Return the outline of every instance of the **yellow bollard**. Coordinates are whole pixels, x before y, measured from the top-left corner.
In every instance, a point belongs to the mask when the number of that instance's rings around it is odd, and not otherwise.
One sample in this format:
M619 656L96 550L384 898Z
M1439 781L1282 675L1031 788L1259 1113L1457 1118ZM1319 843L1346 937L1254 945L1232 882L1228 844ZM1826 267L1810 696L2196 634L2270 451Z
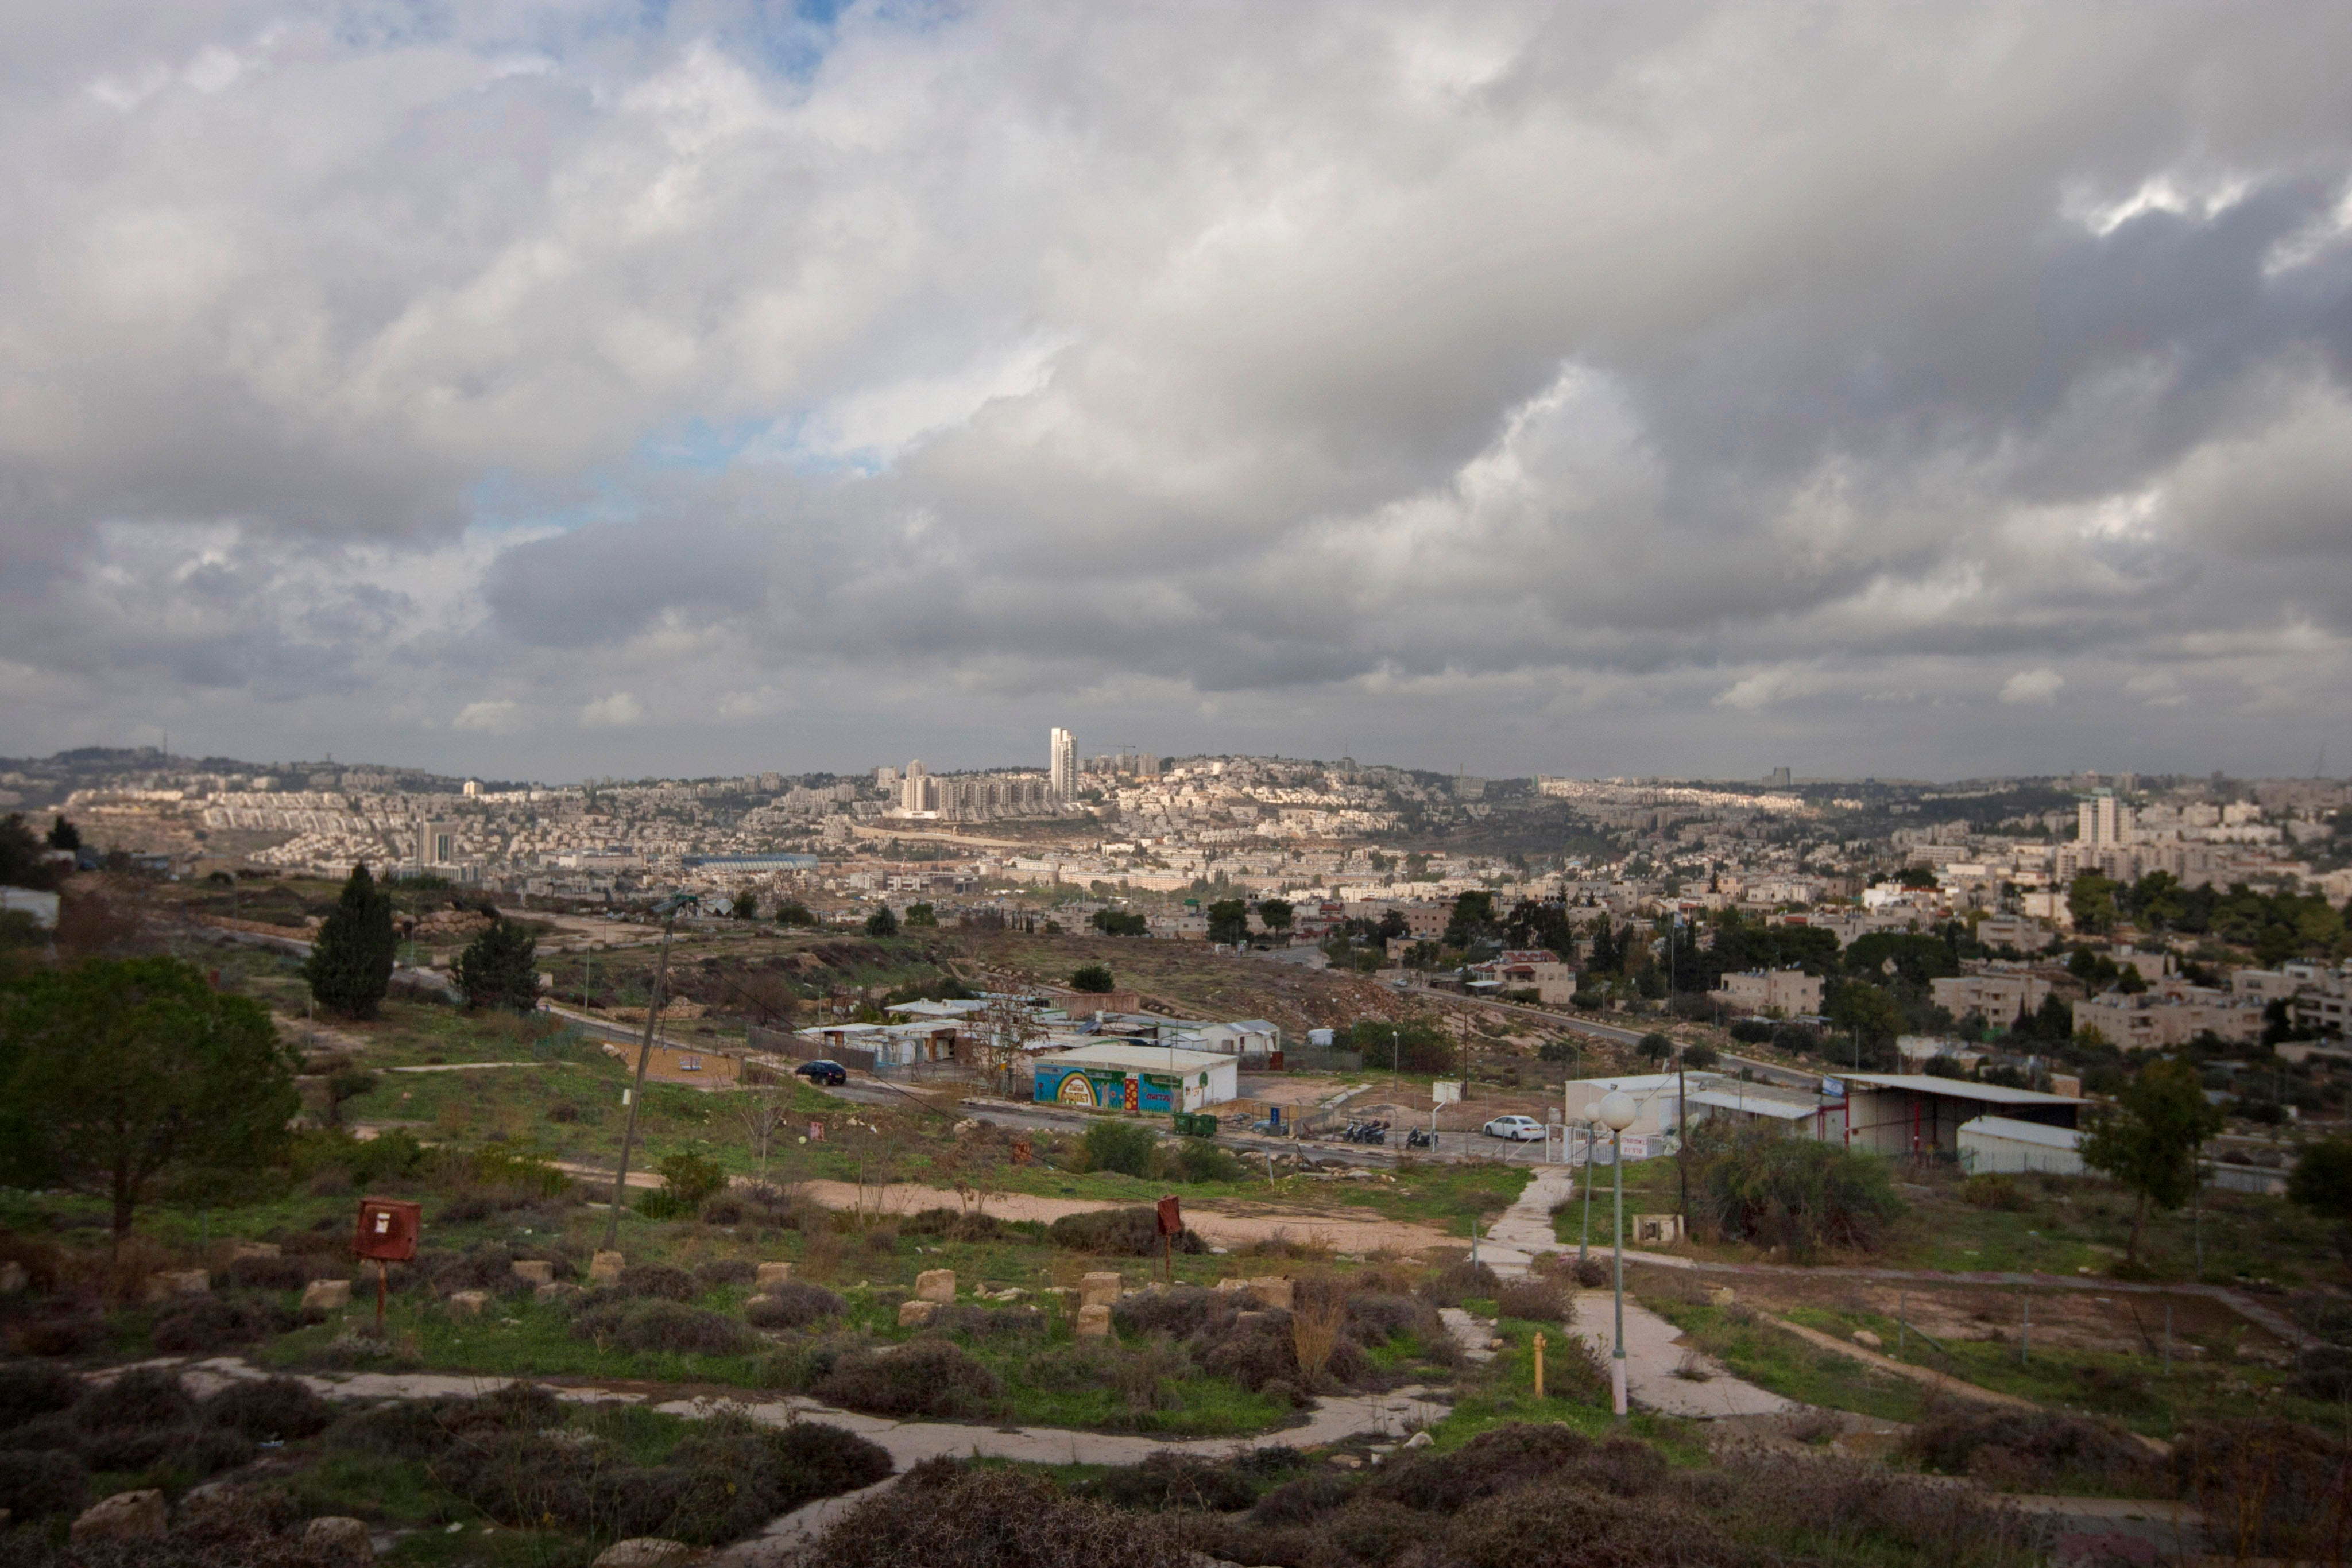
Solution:
M1533 1337L1534 1364L1534 1392L1536 1399L1540 1400L1545 1397L1544 1353L1546 1339L1542 1333L1538 1332Z

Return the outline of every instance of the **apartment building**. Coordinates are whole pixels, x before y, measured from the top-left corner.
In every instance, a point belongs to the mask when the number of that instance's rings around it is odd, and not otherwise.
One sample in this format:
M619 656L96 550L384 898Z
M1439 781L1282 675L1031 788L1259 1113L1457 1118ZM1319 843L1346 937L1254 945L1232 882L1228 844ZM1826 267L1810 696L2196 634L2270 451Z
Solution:
M2208 1031L2231 1043L2251 1043L2259 1040L2263 1025L2263 1006L2213 988L2175 983L2134 996L2115 990L2074 1002L2073 1009L2074 1030L2096 1029L2111 1042L2124 1049L2172 1050Z
M2006 1025L2021 1012L2035 1012L2052 991L2050 980L2025 969L2002 966L1930 981L1930 999L1958 1019L1973 1012L1995 1025Z
M1725 973L1720 988L1708 992L1710 998L1729 1009L1755 1013L1777 1013L1783 1017L1819 1014L1823 1002L1824 980L1794 969Z

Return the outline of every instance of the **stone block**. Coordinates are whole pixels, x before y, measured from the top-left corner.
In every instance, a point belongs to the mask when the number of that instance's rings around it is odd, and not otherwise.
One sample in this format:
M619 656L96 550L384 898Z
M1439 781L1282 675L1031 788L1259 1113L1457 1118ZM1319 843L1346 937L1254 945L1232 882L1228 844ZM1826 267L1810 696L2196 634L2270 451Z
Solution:
M593 1284L610 1282L616 1280L625 1267L625 1258L621 1252L599 1250L593 1254L587 1276L589 1282Z
M593 1568L677 1568L702 1559L707 1553L679 1542L660 1538L632 1538L616 1542L594 1559Z
M315 1309L328 1311L348 1308L352 1298L352 1281L344 1280L319 1280L306 1285L299 1305L305 1311Z
M1112 1313L1110 1306L1104 1304L1092 1304L1080 1307L1076 1322L1076 1335L1080 1338L1097 1337L1109 1337L1112 1330Z
M916 1286L916 1296L919 1301L950 1304L955 1300L956 1278L953 1270L931 1270L919 1272Z
M464 1291L451 1293L446 1299L446 1305L453 1317L478 1317L490 1299L488 1291Z
M774 1286L789 1282L792 1277L793 1263L789 1261L761 1261L757 1266L754 1285L756 1291L764 1294Z
M73 1542L120 1541L163 1537L167 1530L168 1517L163 1492L159 1490L145 1490L114 1494L98 1502L75 1520L69 1531Z
M939 1313L940 1302L925 1300L909 1300L900 1304L898 1320L900 1327L918 1327L929 1325Z
M283 1256L281 1244L245 1240L239 1240L234 1245L233 1257L238 1260L249 1258L276 1258Z
M369 1529L363 1521L351 1517L323 1516L311 1519L302 1529L300 1539L310 1559L331 1568L355 1568L375 1563L375 1554Z
M145 1282L144 1298L148 1303L161 1302L176 1295L209 1293L209 1275L205 1269L165 1270L151 1274Z
M1734 1288L1727 1286L1712 1287L1708 1291L1708 1300L1711 1305L1718 1309L1728 1309L1737 1302L1737 1293Z
M1121 1275L1115 1271L1093 1271L1084 1275L1081 1283L1079 1301L1082 1309L1094 1306L1108 1307L1116 1304L1122 1293L1123 1284Z
M537 1286L552 1283L554 1265L550 1260L515 1260L510 1266L514 1277Z

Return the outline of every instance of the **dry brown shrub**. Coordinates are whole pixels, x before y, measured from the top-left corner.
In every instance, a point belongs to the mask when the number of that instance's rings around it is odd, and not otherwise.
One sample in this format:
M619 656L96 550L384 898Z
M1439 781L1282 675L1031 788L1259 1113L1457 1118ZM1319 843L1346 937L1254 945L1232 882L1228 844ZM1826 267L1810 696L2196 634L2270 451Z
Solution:
M2194 1500L2206 1515L2211 1536L2241 1560L2253 1556L2342 1563L2352 1542L2352 1450L2343 1441L2312 1427L2280 1419L2193 1424L2176 1440L2170 1461L2179 1491Z
M1348 1317L1345 1301L1328 1298L1320 1301L1301 1301L1293 1312L1291 1321L1292 1343L1300 1372L1307 1385L1312 1387L1320 1381L1329 1364Z

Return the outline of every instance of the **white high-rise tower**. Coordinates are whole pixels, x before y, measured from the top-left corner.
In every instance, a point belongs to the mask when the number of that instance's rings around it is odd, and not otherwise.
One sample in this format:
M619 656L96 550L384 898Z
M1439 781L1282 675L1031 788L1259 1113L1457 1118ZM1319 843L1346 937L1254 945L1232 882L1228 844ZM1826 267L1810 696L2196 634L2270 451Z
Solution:
M1053 727L1049 735L1049 785L1054 797L1057 801L1067 801L1075 798L1076 787L1076 763L1074 735L1066 728Z

